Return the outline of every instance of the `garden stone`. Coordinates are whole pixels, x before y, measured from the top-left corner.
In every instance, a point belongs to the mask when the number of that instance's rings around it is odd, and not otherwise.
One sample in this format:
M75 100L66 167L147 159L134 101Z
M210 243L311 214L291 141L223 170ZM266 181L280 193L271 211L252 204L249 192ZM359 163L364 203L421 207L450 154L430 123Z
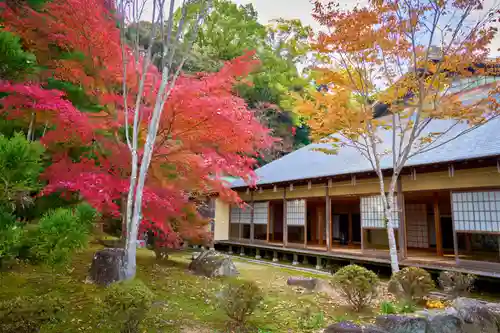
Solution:
M329 326L325 329L323 333L363 333L363 328L358 325L354 323L347 321L343 321L345 322L341 322L333 324Z
M444 312L434 316L430 318L427 333L467 333L464 327L464 323L461 318L454 314Z
M362 327L354 323L347 321L336 323L327 327L322 333L387 333L387 332L377 327L373 326L366 327Z
M198 275L202 275L208 277L237 276L239 273L230 257L219 253L213 250L208 250L203 252L199 255L191 262L188 269Z
M499 333L500 321L499 315L496 312L494 307L484 302L472 299L460 297L453 302L452 306L457 312L458 317L462 319L464 323L464 332L469 333Z
M289 277L287 281L287 285L294 286L298 286L310 291L311 291L315 290L318 284L318 279L314 278L307 278L293 277Z
M410 316L388 315L378 316L376 319L376 326L380 327L390 333L427 333L427 329L428 323L426 319L421 317Z
M122 248L106 248L95 253L93 259L89 272L89 279L96 284L100 285L107 286L114 282L120 281L125 278L125 274L123 260L124 262L125 250Z

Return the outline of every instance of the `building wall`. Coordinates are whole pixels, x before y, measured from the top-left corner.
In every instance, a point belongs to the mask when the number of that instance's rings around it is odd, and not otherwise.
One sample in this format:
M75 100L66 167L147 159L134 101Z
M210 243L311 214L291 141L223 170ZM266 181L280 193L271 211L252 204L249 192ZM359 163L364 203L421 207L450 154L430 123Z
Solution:
M486 168L481 168L461 170L455 170L453 177L450 177L448 172L437 172L422 174L417 173L415 181L411 179L407 176L402 178L403 192L410 191L449 189L461 189L487 187L496 187L500 186L500 174L496 167L488 167Z
M463 189L500 187L500 174L496 167L481 168L461 170L455 170L454 176L451 178L448 172L417 173L415 181L407 176L402 177L402 182L403 192L414 191L443 190L443 189L456 190ZM357 180L354 186L350 181L338 182L333 182L331 187L328 190L331 197L351 195L361 196L379 193L379 184L377 178ZM229 237L229 205L218 198L216 202L215 223L215 240L227 240ZM295 186L292 191L287 187L286 195L287 199L325 197L325 184L314 184L310 189L306 186ZM283 200L283 187L279 187L275 193L272 189L263 190L261 194L256 190L253 197L255 201ZM240 192L241 199L245 201L250 201L251 196L245 192ZM388 178L386 184L390 181Z
M229 240L229 223L230 205L222 200L218 198L215 203L215 221L214 240L216 241L225 240Z

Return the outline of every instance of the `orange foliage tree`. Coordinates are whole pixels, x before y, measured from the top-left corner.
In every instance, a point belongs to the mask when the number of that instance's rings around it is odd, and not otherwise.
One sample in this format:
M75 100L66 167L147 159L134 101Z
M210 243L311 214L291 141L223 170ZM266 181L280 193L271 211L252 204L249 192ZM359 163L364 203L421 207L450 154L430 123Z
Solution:
M323 67L317 69L317 82L327 87L327 91L317 91L304 98L297 97L296 111L307 120L315 138L329 144L324 153L335 153L343 147L351 147L368 160L378 177L388 238L392 271L399 271L399 266L394 230L397 226L394 214L396 210L395 194L400 173L407 162L419 154L430 151L498 117L498 83L494 79L499 73L499 62L488 58L490 44L497 31L495 23L498 18L498 8L483 8L483 0L435 0L423 1L371 0L367 6L346 10L336 3L316 1L313 17L326 28L316 38L314 49L327 61ZM476 96L472 101L463 99L463 92L481 83L484 94Z

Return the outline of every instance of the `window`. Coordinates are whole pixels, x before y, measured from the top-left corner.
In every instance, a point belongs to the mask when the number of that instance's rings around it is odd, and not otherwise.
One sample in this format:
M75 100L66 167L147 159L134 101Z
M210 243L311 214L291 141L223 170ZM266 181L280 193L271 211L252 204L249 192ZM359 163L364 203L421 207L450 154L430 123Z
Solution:
M256 224L267 225L268 221L269 202L257 202L255 203L254 204L254 224Z
M386 227L384 219L384 210L382 196L372 196L368 197L361 197L361 220L362 228L384 228ZM398 212L397 201L394 197L394 208L392 217L395 229L399 227L399 216Z
M482 192L458 192L452 193L453 221L454 219L455 230L465 232L465 231L500 232L500 191L486 191Z
M239 223L240 219L240 215L241 209L239 206L235 205L231 205L230 214L230 223L235 223L235 224Z
M306 200L293 200L291 201L287 201L286 214L286 221L288 226L304 226L306 218Z

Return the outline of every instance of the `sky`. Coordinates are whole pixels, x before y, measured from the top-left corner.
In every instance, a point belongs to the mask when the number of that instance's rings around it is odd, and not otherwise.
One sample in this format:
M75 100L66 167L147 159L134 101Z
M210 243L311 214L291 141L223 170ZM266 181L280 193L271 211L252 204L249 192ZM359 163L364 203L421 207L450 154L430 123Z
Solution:
M316 32L320 28L319 24L312 18L311 14L313 7L309 0L231 0L238 5L251 3L257 11L259 20L262 24L266 24L270 21L277 18L292 19L299 19L306 25L310 25ZM492 57L500 57L500 51L497 50L500 48L500 33L497 35L490 48ZM367 4L369 0L340 0L338 1L346 7L344 8L352 8L356 3ZM500 0L484 0L484 8L491 8L500 4ZM149 17L150 15L147 9L144 17ZM181 0L177 0L176 3L180 4ZM150 3L153 1L147 1Z

